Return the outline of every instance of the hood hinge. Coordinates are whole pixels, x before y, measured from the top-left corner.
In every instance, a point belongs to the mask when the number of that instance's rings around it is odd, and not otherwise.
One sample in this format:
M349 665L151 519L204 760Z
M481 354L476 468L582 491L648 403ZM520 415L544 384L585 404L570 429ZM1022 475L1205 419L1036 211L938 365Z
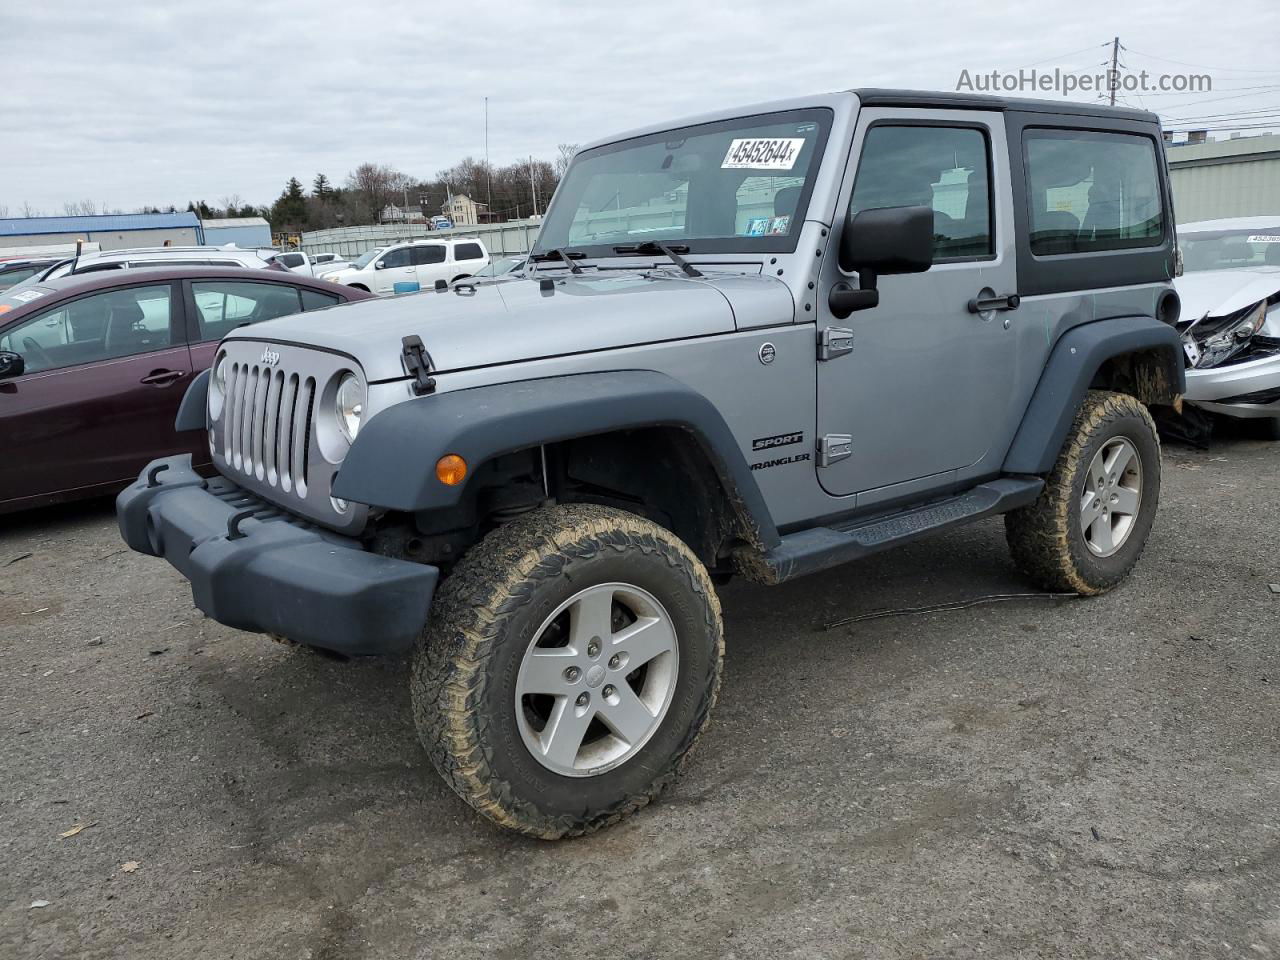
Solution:
M434 362L418 335L410 335L402 339L402 355L405 369L415 379L412 388L415 395L420 396L433 393L437 382L429 375Z

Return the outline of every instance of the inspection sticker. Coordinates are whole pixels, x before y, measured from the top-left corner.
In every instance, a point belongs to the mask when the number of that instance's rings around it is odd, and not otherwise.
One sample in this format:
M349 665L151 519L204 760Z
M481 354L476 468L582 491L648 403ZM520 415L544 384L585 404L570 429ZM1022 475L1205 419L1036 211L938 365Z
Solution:
M805 142L804 138L741 138L732 141L721 165L721 169L758 169L791 170L794 165Z
M29 289L11 294L10 299L19 301L23 303L28 303L44 295L44 291L36 289Z
M1280 243L1280 235L1250 235L1247 239L1247 243Z

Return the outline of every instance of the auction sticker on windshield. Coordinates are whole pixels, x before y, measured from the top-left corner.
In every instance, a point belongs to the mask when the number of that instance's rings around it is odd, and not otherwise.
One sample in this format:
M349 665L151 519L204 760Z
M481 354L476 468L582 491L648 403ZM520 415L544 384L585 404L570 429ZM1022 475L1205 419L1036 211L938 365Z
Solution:
M1280 243L1280 235L1250 235L1247 239L1247 243Z
M803 138L740 138L732 141L721 165L721 169L758 169L789 170L793 168L805 141Z

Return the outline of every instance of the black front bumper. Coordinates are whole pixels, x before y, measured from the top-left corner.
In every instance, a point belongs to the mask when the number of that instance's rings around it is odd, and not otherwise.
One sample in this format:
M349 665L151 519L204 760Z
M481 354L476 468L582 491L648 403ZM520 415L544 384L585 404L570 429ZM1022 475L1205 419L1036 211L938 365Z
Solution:
M204 479L193 471L189 454L156 460L117 499L117 518L124 541L135 551L165 558L190 581L195 605L213 620L238 629L275 634L301 643L353 655L400 653L410 649L424 625L439 573L437 568L367 552L360 543L298 520L222 478Z

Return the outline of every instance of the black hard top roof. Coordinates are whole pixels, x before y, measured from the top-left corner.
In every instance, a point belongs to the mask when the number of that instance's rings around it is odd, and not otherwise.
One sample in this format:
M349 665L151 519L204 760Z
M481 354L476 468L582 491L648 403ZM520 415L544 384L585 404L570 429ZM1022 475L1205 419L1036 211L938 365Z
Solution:
M1016 111L1077 116L1091 116L1130 120L1155 124L1159 122L1157 115L1149 111L1123 107L1112 107L1097 103L1006 97L958 92L941 92L878 88L858 88L851 91L858 96L862 106L911 107L933 107L941 109L969 109L993 111Z

